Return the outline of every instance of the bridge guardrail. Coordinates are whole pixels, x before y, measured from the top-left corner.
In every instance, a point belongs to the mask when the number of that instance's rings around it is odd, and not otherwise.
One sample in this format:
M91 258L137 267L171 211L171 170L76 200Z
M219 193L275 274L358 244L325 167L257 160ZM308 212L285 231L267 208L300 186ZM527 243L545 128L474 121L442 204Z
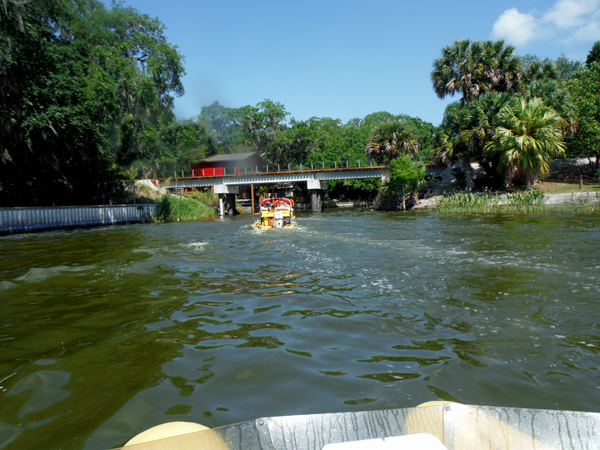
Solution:
M357 168L374 167L373 161L368 162L363 160L341 160L339 161L327 162L323 161L319 162L313 162L306 164L272 164L260 166L256 165L252 166L221 167L217 168L194 169L190 171L188 175L185 171L181 171L181 178L188 176L194 177L201 176L208 177L212 176L235 175L262 173L272 173L327 169ZM178 171L174 171L174 177L178 179Z

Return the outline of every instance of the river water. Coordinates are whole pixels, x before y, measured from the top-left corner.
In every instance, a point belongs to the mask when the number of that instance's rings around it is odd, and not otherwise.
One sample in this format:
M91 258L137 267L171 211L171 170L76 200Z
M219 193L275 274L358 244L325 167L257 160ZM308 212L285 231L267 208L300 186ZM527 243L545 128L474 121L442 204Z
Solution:
M600 217L564 215L437 215L433 213L379 213L337 209L323 214L299 213L297 229L253 231L250 215L202 222L140 225L0 237L0 449L105 449L120 446L137 433L162 422L184 420L213 427L265 416L409 407L434 399L503 406L600 411L600 329Z

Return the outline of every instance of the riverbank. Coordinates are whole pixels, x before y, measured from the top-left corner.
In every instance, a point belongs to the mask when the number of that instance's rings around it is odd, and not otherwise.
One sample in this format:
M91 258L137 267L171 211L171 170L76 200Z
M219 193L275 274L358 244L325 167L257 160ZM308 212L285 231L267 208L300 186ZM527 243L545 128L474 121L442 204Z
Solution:
M328 201L323 203L324 209L349 208L368 208L373 207L373 200L368 200L366 201L342 201L338 202L334 201ZM294 205L295 210L312 210L312 203L299 203Z
M548 194L541 191L532 191L539 192L542 196L537 204L543 208L548 207L553 209L560 208L572 210L571 212L585 212L582 208L590 210L587 212L597 212L600 196L600 191L584 192L575 192ZM416 210L434 210L438 209L439 205L444 203L444 199L448 199L454 197L470 196L474 198L484 198L491 199L489 203L493 203L493 198L498 200L494 203L500 207L492 212L508 212L510 211L502 211L500 206L508 200L512 194L503 193L498 195L478 193L466 194L458 193L449 195L441 195L422 200L411 209ZM456 212L490 212L492 211L471 211L471 208L466 206L463 208L457 208ZM526 205L527 201L522 204Z
M550 171L547 177L533 186L533 192L543 192L544 196L543 204L552 207L571 206L576 209L584 205L597 204L600 188L597 176L589 162L588 158L573 158L571 159L557 159L550 162ZM424 210L434 210L441 199L464 192L456 180L449 181L447 180L442 182L438 181L429 182L423 198L411 209ZM476 177L485 176L482 170L476 164L472 164ZM511 194L504 192L484 193L488 195L497 196L501 198ZM475 192L476 195L485 195L481 192Z

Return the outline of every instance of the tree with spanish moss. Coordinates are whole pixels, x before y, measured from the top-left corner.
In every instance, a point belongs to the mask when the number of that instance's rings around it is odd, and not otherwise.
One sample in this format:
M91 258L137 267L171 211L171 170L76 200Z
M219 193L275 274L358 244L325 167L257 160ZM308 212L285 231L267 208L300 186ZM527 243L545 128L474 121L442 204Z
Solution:
M19 1L3 0L0 9L0 136L0 201L3 206L74 204L102 202L109 186L123 177L122 168L136 159L146 157L138 136L147 123L155 123L170 112L173 106L173 97L182 94L183 58L175 46L166 40L163 23L117 2L110 10L97 0L52 1L44 0Z

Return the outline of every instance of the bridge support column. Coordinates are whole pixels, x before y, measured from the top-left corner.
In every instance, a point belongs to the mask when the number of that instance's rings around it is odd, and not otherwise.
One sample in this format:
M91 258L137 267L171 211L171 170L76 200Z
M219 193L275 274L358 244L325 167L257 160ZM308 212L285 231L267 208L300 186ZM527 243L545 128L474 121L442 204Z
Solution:
M239 194L239 186L225 185L215 185L212 192L219 194L219 212L220 216L226 215L234 215L238 214L236 207L236 194Z
M225 208L227 215L237 215L240 213L237 211L236 204L236 194L226 194L225 196L226 204L226 208Z
M307 187L309 191L311 198L311 210L314 212L322 212L324 208L323 203L324 190L322 188L321 182L318 180L308 180L307 183Z
M230 215L235 215L239 214L236 207L236 194L219 194L219 216Z
M320 189L312 189L311 191L310 189L311 197L311 208L313 212L321 212L324 210L323 201L323 195L324 191Z

